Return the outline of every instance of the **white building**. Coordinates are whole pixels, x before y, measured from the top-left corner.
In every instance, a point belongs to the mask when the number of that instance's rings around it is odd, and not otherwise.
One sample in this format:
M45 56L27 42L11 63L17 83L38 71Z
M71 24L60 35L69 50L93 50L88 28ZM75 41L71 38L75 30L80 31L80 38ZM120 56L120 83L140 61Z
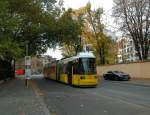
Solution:
M139 59L137 55L137 52L136 52L134 44L132 39L124 37L123 37L119 39L117 39L118 51L118 56L117 54L118 59L118 63L129 62L133 62L138 60Z
M109 36L114 40L117 38L115 32L114 32L110 30L106 29L105 28L104 33Z

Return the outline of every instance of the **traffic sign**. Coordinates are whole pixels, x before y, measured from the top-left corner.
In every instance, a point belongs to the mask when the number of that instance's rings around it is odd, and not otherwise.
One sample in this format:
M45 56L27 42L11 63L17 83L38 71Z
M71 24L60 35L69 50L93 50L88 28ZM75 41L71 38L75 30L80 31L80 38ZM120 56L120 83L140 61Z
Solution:
M31 56L25 56L25 65L31 65Z
M25 79L30 79L31 73L31 56L25 56Z

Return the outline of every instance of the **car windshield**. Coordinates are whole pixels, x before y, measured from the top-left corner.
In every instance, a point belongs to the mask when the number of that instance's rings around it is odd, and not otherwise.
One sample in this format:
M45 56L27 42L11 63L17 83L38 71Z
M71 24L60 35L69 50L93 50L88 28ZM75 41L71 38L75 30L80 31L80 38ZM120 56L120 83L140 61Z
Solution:
M107 73L112 73L112 71L108 71Z
M122 73L124 72L118 71L114 71L114 73Z

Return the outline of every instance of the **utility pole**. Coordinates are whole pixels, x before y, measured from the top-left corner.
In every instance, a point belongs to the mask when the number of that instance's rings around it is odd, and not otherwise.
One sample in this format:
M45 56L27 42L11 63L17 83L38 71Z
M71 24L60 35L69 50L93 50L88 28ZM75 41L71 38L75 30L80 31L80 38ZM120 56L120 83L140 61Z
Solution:
M27 41L25 42L26 46L26 56L28 56L28 45L29 41Z
M30 65L31 67L30 62L31 60L29 56L27 55L29 55L28 52L29 54L28 49L29 51L28 45L29 41L25 41L26 50L25 63L25 72L26 70L25 75L25 85L28 89L28 80L30 76L29 77L30 73L29 75L30 71Z

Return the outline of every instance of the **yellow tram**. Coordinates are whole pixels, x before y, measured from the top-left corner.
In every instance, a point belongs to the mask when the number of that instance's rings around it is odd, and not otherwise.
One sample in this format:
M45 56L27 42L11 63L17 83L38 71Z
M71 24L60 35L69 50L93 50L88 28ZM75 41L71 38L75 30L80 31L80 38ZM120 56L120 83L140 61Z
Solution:
M96 59L92 52L82 52L75 56L68 58L53 62L54 63L49 63L45 65L43 72L45 78L47 78L58 81L71 85L78 86L96 86L98 84L98 80L96 72Z

